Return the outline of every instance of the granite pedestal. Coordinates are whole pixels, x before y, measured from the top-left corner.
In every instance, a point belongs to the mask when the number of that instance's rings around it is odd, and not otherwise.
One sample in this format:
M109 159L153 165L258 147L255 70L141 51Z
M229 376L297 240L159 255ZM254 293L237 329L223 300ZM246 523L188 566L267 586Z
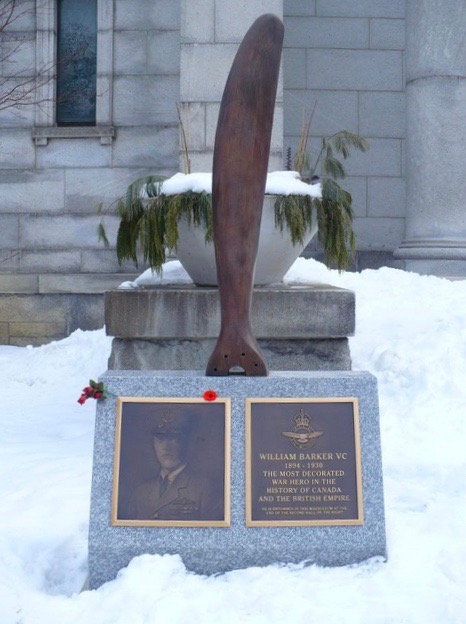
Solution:
M203 370L215 345L220 329L220 307L217 288L180 285L143 289L110 291L106 293L105 306L106 333L114 337L108 368L116 370ZM350 370L351 364L348 337L355 333L355 296L351 291L323 284L305 285L280 285L254 289L251 317L253 331L263 351L270 370Z
M367 372L274 372L268 377L205 377L202 372L174 371L107 371L101 378L110 396L97 404L89 545L89 587L96 588L110 580L136 556L143 554L179 553L188 569L204 574L212 574L253 566L263 566L277 562L296 563L304 561L325 566L337 566L355 563L377 556L386 557L383 491L377 389L376 379ZM214 390L218 397L231 397L231 525L227 528L131 527L110 525L115 432L116 397L180 397L199 398L208 389ZM355 397L359 399L364 523L358 526L269 527L245 527L245 399L254 397L285 398Z

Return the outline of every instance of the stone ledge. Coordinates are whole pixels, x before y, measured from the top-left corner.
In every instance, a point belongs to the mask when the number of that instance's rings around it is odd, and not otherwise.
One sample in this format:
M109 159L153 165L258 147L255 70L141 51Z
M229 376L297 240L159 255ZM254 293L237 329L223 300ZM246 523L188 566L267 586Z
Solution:
M185 339L217 338L220 330L220 308L217 288L182 285L176 286L163 286L151 289L123 290L110 291L105 294L105 321L108 335L131 339L170 338ZM264 339L342 338L355 334L355 297L352 291L323 284L315 284L311 286L277 286L254 289L251 321L255 336Z
M404 241L394 252L394 257L409 260L460 260L464 261L466 258L466 240L447 240L443 241L437 240L423 240L421 241Z
M193 339L129 340L113 338L112 349L108 365L110 370L201 370L205 368L216 343L215 338L201 339ZM258 339L259 343L269 370L292 371L342 371L351 369L351 357L347 338L337 338L335 339Z
M38 275L2 274L0 277L0 294L30 294L38 292Z
M28 273L20 274L6 273L0 275L0 295L43 294L102 294L108 290L116 289L123 281L133 281L139 273L77 273L73 274L57 273L50 273L38 274Z
M47 336L12 336L9 340L8 344L11 346L22 347L32 346L33 347L39 347L51 342L53 340L57 340L58 337L54 338Z
M135 279L136 274L113 273L111 274L79 273L81 274L49 274L39 275L39 294L102 294L108 290L116 288L124 281L130 281Z
M10 322L9 326L10 344L13 344L12 339L19 337L26 339L32 338L47 339L61 337L65 334L66 328L65 320L64 319L60 322L16 322Z
M49 139L66 138L99 138L102 145L106 145L111 144L115 136L115 126L103 126L97 125L95 126L79 126L75 127L71 126L54 126L34 127L32 130L32 137L36 145L41 146L46 146Z

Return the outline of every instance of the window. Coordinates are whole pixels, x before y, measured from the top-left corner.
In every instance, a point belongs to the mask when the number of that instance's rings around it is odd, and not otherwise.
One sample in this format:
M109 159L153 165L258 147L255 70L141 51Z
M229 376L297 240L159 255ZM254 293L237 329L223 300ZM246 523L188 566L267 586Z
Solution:
M113 36L113 0L42 0L36 4L36 68L39 76L50 75L50 80L44 80L37 90L37 105L35 115L35 125L32 132L36 145L47 146L49 138L74 138L97 137L102 144L111 144L115 133L112 125Z
M57 29L56 119L57 125L96 125L96 90L97 56L97 0L58 0Z

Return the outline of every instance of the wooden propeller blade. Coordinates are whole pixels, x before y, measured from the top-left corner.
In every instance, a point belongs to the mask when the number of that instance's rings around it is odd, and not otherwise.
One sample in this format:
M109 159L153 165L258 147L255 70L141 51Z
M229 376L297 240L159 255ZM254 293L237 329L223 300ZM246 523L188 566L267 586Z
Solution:
M259 346L252 334L250 318L254 273L267 172L274 110L284 32L283 24L275 15L266 14L257 19L246 34L237 52L226 83L220 108L214 149L212 198L214 240L221 310L221 331L215 348L208 362L206 375L228 375L233 367L241 367L246 375L266 376L267 368Z

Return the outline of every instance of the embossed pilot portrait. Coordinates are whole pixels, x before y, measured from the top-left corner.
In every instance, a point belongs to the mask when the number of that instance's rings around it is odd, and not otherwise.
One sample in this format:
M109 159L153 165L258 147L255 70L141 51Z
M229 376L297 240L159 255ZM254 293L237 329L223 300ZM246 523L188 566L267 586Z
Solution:
M152 526L229 526L229 423L230 407L228 399L219 399L212 403L199 399L159 399L119 398L118 403L112 517L112 525Z

